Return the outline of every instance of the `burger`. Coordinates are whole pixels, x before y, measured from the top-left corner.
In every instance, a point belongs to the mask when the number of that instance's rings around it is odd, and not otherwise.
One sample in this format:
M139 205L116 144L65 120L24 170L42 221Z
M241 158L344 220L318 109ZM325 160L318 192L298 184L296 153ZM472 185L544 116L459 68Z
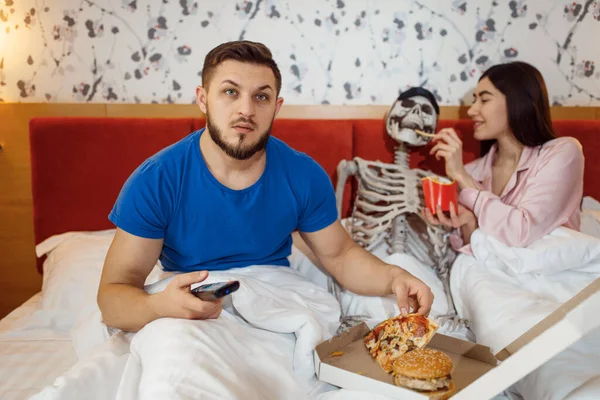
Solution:
M411 351L405 353L394 360L392 368L392 373L396 385L418 391L429 396L430 399L440 400L449 398L455 391L455 386L451 376L453 365L451 358L445 353L436 349L426 348L422 348Z

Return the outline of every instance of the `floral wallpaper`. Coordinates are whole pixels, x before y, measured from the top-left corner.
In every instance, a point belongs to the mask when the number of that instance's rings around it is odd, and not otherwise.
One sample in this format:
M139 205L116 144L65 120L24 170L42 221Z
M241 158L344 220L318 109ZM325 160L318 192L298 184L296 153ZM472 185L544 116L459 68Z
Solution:
M271 49L283 75L282 95L288 104L391 104L399 92L410 86L423 86L435 93L441 105L457 105L471 102L471 94L482 71L493 64L514 60L528 61L538 67L544 76L553 105L600 105L600 2L596 0L574 1L536 0L128 0L0 0L0 102L107 102L130 103L193 103L195 86L201 84L200 76L204 57L211 48L224 41L245 39L263 42Z

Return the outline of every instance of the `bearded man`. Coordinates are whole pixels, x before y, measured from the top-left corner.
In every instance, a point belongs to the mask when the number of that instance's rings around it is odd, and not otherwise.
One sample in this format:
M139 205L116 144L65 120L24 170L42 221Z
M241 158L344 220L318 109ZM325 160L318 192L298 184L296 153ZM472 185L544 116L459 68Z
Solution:
M406 314L410 309L427 316L434 298L428 286L398 266L386 264L356 244L349 236L337 218L336 201L332 183L323 168L307 155L296 151L270 134L272 124L283 103L280 72L268 48L259 43L239 41L224 43L211 50L206 56L202 73L202 86L196 88L197 103L206 117L206 126L150 157L132 173L124 185L108 218L118 227L106 258L98 293L98 301L104 323L109 327L136 332L154 320L165 317L193 320L218 319L222 309L222 300L202 300L191 293L191 286L206 279L210 272L259 265L289 267L293 233L297 230L326 270L343 286L357 294L377 296L396 294L401 312ZM144 289L144 283L159 259L164 270L178 272L163 291L149 295Z

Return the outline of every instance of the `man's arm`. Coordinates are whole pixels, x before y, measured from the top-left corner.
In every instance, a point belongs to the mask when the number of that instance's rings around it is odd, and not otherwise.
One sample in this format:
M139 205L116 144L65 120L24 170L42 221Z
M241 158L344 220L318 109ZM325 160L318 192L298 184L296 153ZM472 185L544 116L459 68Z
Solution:
M328 227L318 231L309 233L301 231L300 235L327 271L343 286L353 292L361 295L382 296L393 294L397 295L400 312L404 314L408 312L410 305L415 311L425 315L429 313L433 299L433 295L429 287L400 267L385 263L355 243L341 225L338 220Z
M190 293L189 288L191 284L204 280L208 275L206 271L195 272L176 276L163 292L151 295L147 294L143 289L146 278L152 270L157 261L161 251L163 243L163 239L148 239L132 235L121 229L117 229L115 236L107 254L98 291L98 304L103 316L103 320L106 325L128 331L137 331L153 320L163 317L176 317L194 319L216 318L220 314L221 308L221 302L206 302L199 299Z
M318 267L319 269L323 270L324 268L319 259L315 255L307 244L302 237L299 231L296 231L292 233L293 246L295 247L311 261L311 263Z
M143 289L146 278L152 270L158 259L163 243L163 239L148 239L134 236L118 228L106 257L98 292L98 302L104 321L107 325L129 331L137 331L150 321L160 317L151 305L150 296Z

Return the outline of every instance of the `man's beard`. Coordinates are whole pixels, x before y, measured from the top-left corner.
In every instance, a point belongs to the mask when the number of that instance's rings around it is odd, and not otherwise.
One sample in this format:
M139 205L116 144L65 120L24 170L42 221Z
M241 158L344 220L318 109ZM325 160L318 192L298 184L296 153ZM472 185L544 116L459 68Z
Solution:
M270 136L273 120L271 122L267 130L261 134L259 140L254 144L250 146L244 146L244 142L248 140L247 136L240 134L237 145L232 145L224 141L221 129L216 126L211 119L208 109L206 114L207 128L212 139L228 156L238 160L246 160L250 158L255 154L265 148L268 142ZM234 125L241 122L253 124L250 120L243 118L239 118L231 124Z

